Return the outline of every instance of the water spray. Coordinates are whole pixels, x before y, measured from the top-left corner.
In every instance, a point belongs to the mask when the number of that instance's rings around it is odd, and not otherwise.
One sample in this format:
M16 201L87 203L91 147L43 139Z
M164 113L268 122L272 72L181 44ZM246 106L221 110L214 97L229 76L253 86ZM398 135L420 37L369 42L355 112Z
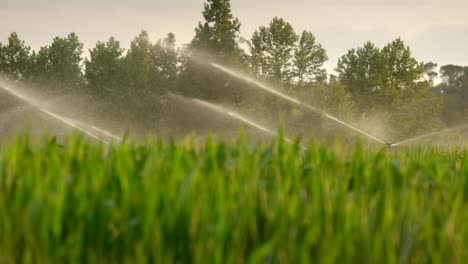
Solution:
M256 123L241 115L208 102L201 100L193 98L192 99L192 100L199 104L211 109L225 114L248 125L269 135L278 135L275 132ZM294 142L290 139L284 136L284 140L289 143L293 143ZM300 148L304 150L308 150L304 146L300 145Z
M96 131L109 137L114 139L118 141L122 141L123 140L122 138L115 135L107 131L102 129L95 126L92 126L91 128Z
M317 108L307 104L299 100L284 94L275 90L256 80L251 78L248 76L234 71L224 66L220 65L216 63L211 63L210 65L218 70L234 77L250 83L254 84L258 87L272 94L282 98L297 105L317 113L323 116L359 133L375 141L383 144L390 150L395 147L403 145L408 143L439 134L445 133L463 128L468 127L468 124L425 134L395 143L387 142L375 136L341 120Z
M93 138L107 145L111 144L110 143L104 140L99 137L88 131L60 116L44 109L40 108L39 110L60 121L70 126L79 130Z
M122 141L123 140L122 138L115 135L110 132L100 128L93 125L89 126L90 125L86 125L76 120L69 118L63 118L65 119L72 123L73 123L78 126L85 127L89 127L90 129L95 131L99 133L100 134L105 135L106 137L114 139L118 141Z
M343 121L317 108L307 104L294 98L277 91L267 86L262 83L251 78L243 74L234 71L228 68L215 63L211 63L210 65L215 68L227 74L239 79L246 81L246 82L255 84L256 86L268 92L284 99L297 105L312 111L321 115L340 124L361 134L382 144L386 145L391 148L393 144L389 144L389 143L366 132Z
M392 147L400 146L405 144L420 140L426 138L441 134L458 130L463 128L467 128L468 126L468 124L464 124L466 125L462 125L433 132L421 135L408 139L392 144L391 143Z
M52 112L42 108L39 105L35 100L21 94L5 85L0 83L0 88L1 88L14 96L31 105L37 108L42 112L67 125L77 129L81 131L91 137L107 145L111 144L110 143L78 125L71 121ZM119 138L115 136L106 131L102 130L101 129L102 132L100 133L112 135L112 138Z

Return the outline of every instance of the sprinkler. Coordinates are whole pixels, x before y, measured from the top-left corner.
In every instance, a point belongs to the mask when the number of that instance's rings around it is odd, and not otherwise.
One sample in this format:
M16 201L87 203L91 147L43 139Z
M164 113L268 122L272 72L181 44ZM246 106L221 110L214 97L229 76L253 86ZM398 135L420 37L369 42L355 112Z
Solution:
M320 109L305 103L295 98L289 96L269 87L254 79L223 66L215 63L209 64L216 69L235 78L245 81L245 82L255 84L255 87L262 89L267 92L281 98L294 104L301 107L316 113L337 123L363 135L373 140L383 144L387 144L386 142L379 138L337 118L327 113ZM390 147L393 145L391 143Z
M385 143L387 147L388 150L391 150L395 145L392 143Z
M278 135L275 132L258 124L251 120L239 114L211 103L199 99L193 98L192 99L192 100L199 104L226 115L230 116L230 117L242 122L267 134L272 135ZM294 141L284 136L284 140L289 143L294 143ZM303 150L307 150L307 148L301 145L298 146Z
M104 144L109 145L110 143L87 130L73 122L69 119L63 117L53 112L47 110L41 107L39 103L35 100L29 97L23 95L8 87L4 84L0 82L0 89L2 89L14 96L33 106L42 112L69 126L79 130L84 133L93 138L104 143ZM95 130L105 135L116 139L121 140L121 138L117 137L106 131L93 126L93 130Z

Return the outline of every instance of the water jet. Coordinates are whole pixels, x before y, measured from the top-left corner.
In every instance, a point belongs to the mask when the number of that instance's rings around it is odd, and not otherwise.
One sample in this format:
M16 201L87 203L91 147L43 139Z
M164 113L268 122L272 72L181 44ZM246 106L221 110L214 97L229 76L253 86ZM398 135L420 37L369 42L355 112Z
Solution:
M68 125L81 131L91 137L107 145L111 144L92 133L81 127L77 125L72 122L68 121L67 119L56 114L41 108L39 110L56 119Z
M239 114L232 111L216 105L199 99L193 98L192 99L193 101L197 103L213 110L227 115L234 119L235 119L269 135L278 135L273 130L266 128L251 120ZM293 140L290 139L284 136L284 140L289 143L293 143ZM299 145L301 149L306 150L307 148L301 145Z
M40 103L36 100L22 94L9 87L3 83L0 83L0 88L1 88L9 93L25 102L51 117L67 125L77 129L89 136L107 145L111 144L110 143L87 130L73 122L49 110L42 108Z
M245 82L255 84L255 86L260 88L274 95L284 99L301 107L314 112L352 130L361 134L382 144L387 145L388 143L383 140L339 119L317 108L303 102L297 99L284 94L276 90L269 87L262 83L243 74L237 72L224 66L223 66L213 62L209 64L216 69L238 79L245 81Z
M445 129L428 133L414 137L407 139L401 141L396 143L392 144L394 147L403 145L416 141L426 138L432 137L433 136L450 132L465 128L467 128L468 126L468 124L463 124L465 125L462 125Z

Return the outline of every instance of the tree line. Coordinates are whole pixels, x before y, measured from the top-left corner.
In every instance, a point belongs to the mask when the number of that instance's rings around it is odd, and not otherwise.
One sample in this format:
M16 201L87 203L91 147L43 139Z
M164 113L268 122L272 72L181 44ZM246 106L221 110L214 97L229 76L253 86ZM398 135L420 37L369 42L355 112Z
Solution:
M170 33L164 38L151 43L148 32L144 31L134 38L128 49L124 49L118 40L112 37L104 42L98 42L95 47L89 50L89 57L83 58L84 48L77 35L72 33L65 37L55 37L50 45L42 47L37 51L31 49L16 33L12 33L5 44L0 43L0 73L10 80L35 84L39 87L70 94L84 92L113 105L103 103L99 108L104 112L110 108L116 110L133 109L128 118L151 113L163 118L167 114L164 105L169 93L178 93L218 102L227 102L262 113L266 118L277 119L277 111L290 114L292 109L277 99L263 96L244 88L249 84L221 74L215 68L207 67L206 62L218 62L256 76L259 79L321 108L341 118L354 121L371 119L377 115L388 124L391 136L402 136L453 125L467 121L468 107L468 66L442 65L438 73L436 63L418 62L402 39L397 39L380 48L370 42L350 50L340 58L335 70L337 74L328 74L322 65L328 60L327 51L317 41L313 33L308 31L297 32L290 23L276 16L268 25L260 26L247 41L240 36L241 23L233 14L229 0L207 0L204 6L203 19L195 29L195 35L190 43L179 48L174 34ZM308 116L300 116L298 120L307 121ZM441 77L441 83L436 85L434 79ZM314 122L321 122L320 118L314 117Z

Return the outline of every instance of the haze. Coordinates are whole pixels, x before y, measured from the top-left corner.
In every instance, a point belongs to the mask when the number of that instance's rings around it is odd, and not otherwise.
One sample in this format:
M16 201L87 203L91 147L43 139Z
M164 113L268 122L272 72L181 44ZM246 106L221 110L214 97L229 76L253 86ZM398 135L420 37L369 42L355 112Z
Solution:
M299 31L305 29L312 31L327 51L330 59L325 65L328 70L335 68L338 57L369 39L380 46L401 35L410 46L416 58L423 61L433 61L441 65L450 63L464 65L468 65L468 18L466 14L468 3L464 0L406 0L385 0L381 1L359 0L317 0L313 1L299 0L284 1L280 0L232 0L233 13L242 21L242 36L248 39L256 28L267 23L275 16L284 17ZM76 32L87 49L93 47L97 41L112 35L122 42L124 48L143 28L149 32L153 40L163 37L167 32L175 32L179 45L189 42L194 34L194 28L201 19L203 0L176 0L172 1L150 0L126 1L122 0L80 1L56 0L2 0L0 4L0 42L5 43L9 34L14 31L35 49L50 43L54 36L64 36L72 31Z

